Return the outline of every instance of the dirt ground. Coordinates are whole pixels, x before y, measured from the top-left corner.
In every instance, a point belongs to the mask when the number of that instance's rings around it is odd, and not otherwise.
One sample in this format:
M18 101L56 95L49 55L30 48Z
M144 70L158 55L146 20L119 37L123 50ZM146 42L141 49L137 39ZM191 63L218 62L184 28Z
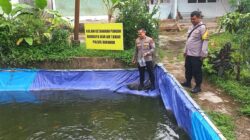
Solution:
M238 111L239 107L238 103L233 100L233 98L224 93L223 92L222 90L209 83L205 80L204 79L202 86L202 92L199 94L191 95L192 97L203 110L208 111L214 111L227 114L233 117L235 125L235 131L237 140L250 140L250 118L240 115ZM184 59L181 55L185 44L186 37L185 32L161 32L160 39L160 46L163 50L164 57L162 61L162 62L167 70L174 75L179 82L183 82L185 80L184 75ZM185 90L190 91L190 88ZM191 84L194 86L194 83Z

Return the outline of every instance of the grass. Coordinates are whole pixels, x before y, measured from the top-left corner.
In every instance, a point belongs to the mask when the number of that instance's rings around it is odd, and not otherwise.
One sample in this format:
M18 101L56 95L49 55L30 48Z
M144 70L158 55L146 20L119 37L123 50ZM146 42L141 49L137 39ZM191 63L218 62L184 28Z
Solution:
M161 62L161 61L164 57L164 50L160 48L157 48L156 51L156 55L157 61Z
M175 61L179 62L183 62L184 60L183 52L181 48L180 50L172 51L174 50L161 50L164 51L164 52L170 63L174 63ZM176 59L177 60L174 59L175 57Z
M208 111L207 113L209 117L210 117L212 121L222 133L225 137L226 139L231 140L236 140L236 135L234 131L235 126L232 120L234 119L228 115L212 111Z
M235 101L241 103L241 109L238 111L247 116L250 116L250 85L245 82L243 82L250 78L249 70L243 69L242 70L242 79L245 79L241 81L236 81L233 75L231 74L225 74L224 77L218 77L218 76L214 74L214 75L207 73L205 75L207 80L211 83L215 85L219 88L225 91L226 94L228 94L233 97ZM236 136L234 128L235 128L234 120L231 116L224 114L216 112L210 111L208 111L207 114L222 133L226 138L226 139L235 140ZM209 46L209 53L219 52L219 51L227 42L231 42L232 46L232 48L236 48L238 47L233 35L226 32L224 32L219 34L215 34L210 37Z
M220 33L211 35L209 42L209 52L218 51L220 49L222 49L220 48L226 44L224 43L230 42L233 44L231 45L236 47L238 44L233 41L233 37L234 37L233 35L227 32L222 32L224 33Z
M242 66L241 73L241 81L237 81L235 80L235 76L232 74L226 73L222 76L224 77L219 77L216 75L207 74L207 78L209 81L225 91L226 93L230 95L243 106L241 108L239 111L243 114L249 116L250 116L250 88L249 84L250 78L250 70L246 67ZM216 34L211 36L209 46L209 53L218 52L226 42L231 42L233 48L238 46L237 45L233 38L234 38L232 34L225 32L224 33Z
M211 76L207 76L207 78L210 82L214 84L225 91L225 92L233 97L234 97L234 99L242 104L241 109L239 111L243 114L247 116L250 116L250 87L245 85L243 85L237 81L233 80L226 80L222 78L218 77L214 75L213 76L209 75Z
M168 59L173 59L174 56L173 51L174 50L162 50L166 52L165 53Z
M51 43L53 44L30 47L24 46L13 47L8 55L3 55L2 57L0 52L0 55L3 61L0 64L4 64L13 67L20 65L24 65L28 66L38 62L47 61L63 61L68 60L75 57L102 57L111 58L119 60L124 63L127 67L131 67L133 66L132 62L132 58L134 54L134 48L132 48L128 50L101 50L87 49L85 43L81 43L79 47L69 47L71 46L66 44L60 43L62 44ZM156 52L157 59L161 59L164 55L162 51L158 48L157 47Z
M182 62L185 61L185 57L183 56L183 52L179 52L177 56L177 60L178 62Z
M131 63L132 58L134 53L134 51L133 49L121 51L119 50L120 51L103 50L90 50L86 49L85 44L82 43L80 46L80 47L73 48L72 53L73 53L72 57L108 57L118 59L122 61L128 65L132 64Z
M60 45L55 44L40 46L32 47L20 46L11 48L10 53L7 55L2 56L2 63L11 66L23 65L27 65L38 62L45 61L45 60L50 61L61 61L68 60L75 57L105 57L112 58L120 60L126 64L126 65L130 66L131 64L132 57L134 53L133 49L121 51L99 50L90 50L86 49L85 44L81 43L80 47L69 47L69 45L59 44Z

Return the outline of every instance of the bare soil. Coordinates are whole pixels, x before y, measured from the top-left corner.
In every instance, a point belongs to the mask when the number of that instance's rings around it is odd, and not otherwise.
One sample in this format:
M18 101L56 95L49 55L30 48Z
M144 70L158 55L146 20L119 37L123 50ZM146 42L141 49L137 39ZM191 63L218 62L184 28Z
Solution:
M240 115L239 111L238 111L240 106L239 103L235 102L234 99L225 93L220 89L205 80L203 81L202 88L202 92L199 94L191 94L191 96L203 110L208 111L214 111L230 115L233 119L235 126L235 132L237 139L238 140L250 140L250 118L245 116ZM164 53L164 57L162 61L165 67L170 73L174 75L179 82L181 82L185 81L184 74L184 58L180 58L180 53L181 55L185 44L186 37L185 32L165 32L160 34L160 47L163 49ZM189 92L191 90L189 89L185 89ZM194 86L194 83L191 84Z

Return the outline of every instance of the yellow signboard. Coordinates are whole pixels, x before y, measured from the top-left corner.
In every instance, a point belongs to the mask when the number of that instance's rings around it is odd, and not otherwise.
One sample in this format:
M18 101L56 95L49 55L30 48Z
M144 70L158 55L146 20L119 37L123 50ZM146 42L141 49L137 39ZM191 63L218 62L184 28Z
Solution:
M84 24L85 28L85 35L86 45L87 49L91 49L110 50L123 50L123 27L122 23L103 23L105 24L100 23L97 24Z

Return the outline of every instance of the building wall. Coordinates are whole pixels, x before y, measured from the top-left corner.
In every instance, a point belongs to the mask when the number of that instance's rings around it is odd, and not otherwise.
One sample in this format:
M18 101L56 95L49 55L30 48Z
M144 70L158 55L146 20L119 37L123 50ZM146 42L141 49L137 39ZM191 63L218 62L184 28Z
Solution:
M218 2L200 3L188 3L188 0L167 0L168 3L161 3L162 0L153 0L154 2L154 3L153 5L150 0L149 3L150 3L149 6L150 10L152 11L154 5L155 4L159 4L159 11L158 16L154 16L157 17L159 17L161 19L167 19L170 14L172 18L176 18L177 8L180 13L181 13L184 18L187 17L189 18L191 12L195 10L200 10L204 16L204 18L213 18L221 16L228 12L232 11L232 9L229 3L228 4L228 0L215 0Z
M106 8L102 1L103 0L80 0L80 15L83 16L92 16L107 15ZM56 9L57 10L65 16L74 16L75 4L75 0L53 0L55 1L55 5Z
M228 0L217 0L217 2L203 3L188 3L188 0L178 0L178 9L183 16L189 16L192 11L196 10L200 10L204 16L204 18L211 18L218 17L223 15L231 10L230 5L228 2Z
M32 0L11 0L12 3L23 3L33 5L34 1ZM52 9L53 9L53 0L47 0L48 5L47 8Z
M158 11L157 15L153 16L156 18L163 19L161 20L166 19L170 16L174 17L172 16L174 16L173 12L172 12L174 8L173 5L173 4L175 0L150 0L148 1L149 3L149 8L150 12L151 12L154 6L158 4L159 6L159 13Z
M155 4L159 4L159 11L155 18L163 19L167 19L170 15L170 17L175 18L176 12L176 7L178 7L177 8L184 18L189 16L191 12L195 10L199 10L203 12L204 18L212 18L221 16L228 12L230 12L232 9L230 5L227 0L217 0L217 2L213 3L214 2L206 3L188 3L188 0L155 0L149 0L149 9L151 12ZM80 3L81 10L80 11L80 16L82 17L86 16L84 17L100 16L106 19L107 11L106 13L106 8L102 1L103 0L81 0ZM61 13L64 15L62 16L73 17L74 15L74 0L48 0L48 8L52 8L53 7ZM26 2L31 1L33 0L12 0L12 2ZM176 6L175 5L176 1L178 2ZM52 5L52 1L54 2Z
M18 0L11 0L12 3L18 3L20 1Z
M161 3L163 4L159 4L159 12L153 17L161 19L164 20L162 19L167 19L171 13L172 5L169 3ZM150 12L151 12L154 6L155 5L149 5Z

